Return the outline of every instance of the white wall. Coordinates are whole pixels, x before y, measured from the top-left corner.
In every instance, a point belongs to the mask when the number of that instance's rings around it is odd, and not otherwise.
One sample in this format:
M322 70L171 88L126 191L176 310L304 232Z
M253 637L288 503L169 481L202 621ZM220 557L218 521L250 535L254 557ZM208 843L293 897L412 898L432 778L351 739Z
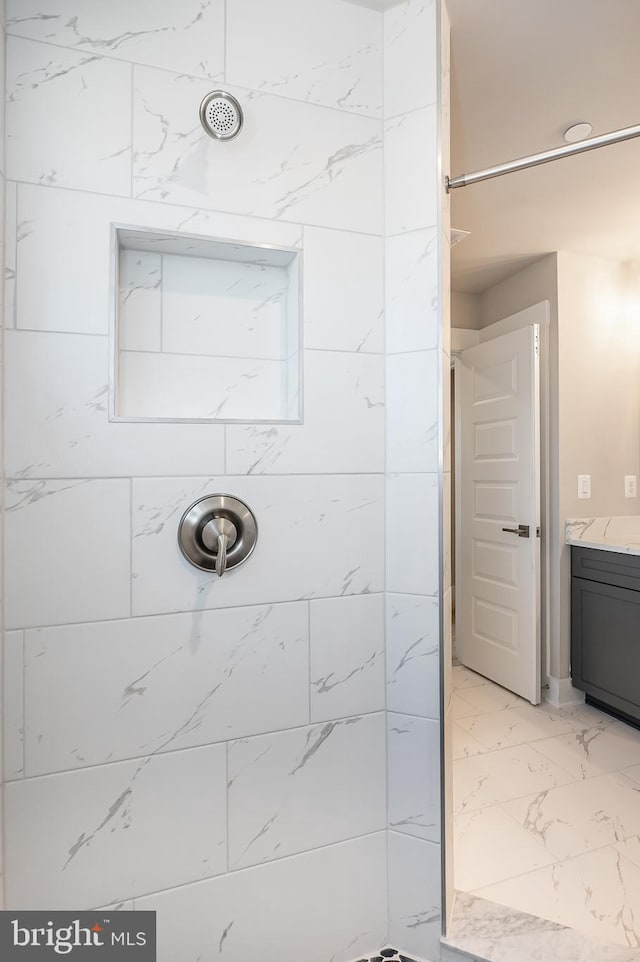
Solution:
M568 676L570 641L570 549L564 544L564 523L567 518L618 515L637 515L640 511L638 499L624 498L624 475L640 473L640 303L637 277L630 267L611 260L560 252L558 258L559 460L560 467L559 508L560 596L558 669L560 678ZM592 478L592 497L588 500L577 499L577 474L590 474Z
M432 298L438 282L435 1L410 0L385 15L338 0L226 0L85 5L58 0L55 17L43 0L9 0L7 155L7 509L5 530L7 618L5 735L7 904L24 908L132 907L158 909L159 962L224 956L230 962L252 958L342 962L377 950L388 937L387 894L395 937L426 958L437 954L440 915L438 633L439 310ZM112 222L299 248L304 252L305 424L298 426L109 423L107 415L109 227ZM218 581L187 565L176 547L177 522L190 501L219 489L240 496L254 508L260 529L259 547L246 566ZM203 94L224 83L245 107L245 129L234 143L215 144L200 129L197 113ZM425 658L398 674L417 638ZM387 800L386 740L396 782ZM384 578L389 634L385 670ZM385 336L389 405L385 431ZM383 323L386 234L387 330ZM391 883L387 891L387 824Z
M481 327L480 304L481 298L479 294L451 291L451 304L452 328L457 329L476 330Z
M630 266L605 259L562 252L549 255L480 294L482 327L543 300L550 301L550 323L547 345L549 372L548 398L549 442L548 469L544 471L550 486L549 672L554 679L569 678L570 580L570 555L565 543L565 522L568 517L638 514L638 499L624 499L624 474L640 474L640 333L637 278ZM577 474L592 474L592 499L583 501L577 498Z

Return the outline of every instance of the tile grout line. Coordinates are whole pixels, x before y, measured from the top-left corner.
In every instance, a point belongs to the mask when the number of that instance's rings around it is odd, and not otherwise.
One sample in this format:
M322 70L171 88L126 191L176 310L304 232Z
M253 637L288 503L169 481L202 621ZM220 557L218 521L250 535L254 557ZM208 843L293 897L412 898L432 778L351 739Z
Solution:
M333 717L314 722L305 721L288 727L254 732L247 734L236 734L223 739L192 745L187 745L128 756L118 759L104 759L88 765L39 773L31 775L24 774L21 778L8 779L6 785L22 784L33 781L93 771L99 769L110 768L117 765L125 765L147 760L157 760L164 757L170 757L181 753L202 751L223 746L239 740L247 741L303 731L309 728L334 723L342 726L355 720L366 720L384 715L384 708L379 708L353 715Z
M307 689L308 695L308 714L309 724L312 725L312 689L311 666L312 635L311 612L311 599L307 600L307 657L308 679L308 685Z
M140 62L132 59L115 57L107 53L95 53L91 47L84 48L74 47L44 39L25 36L17 32L7 31L7 40L16 39L41 46L63 50L69 54L79 57L90 56L93 60L130 66L149 71L156 71L203 84L215 84L221 81L233 87L261 97L273 97L279 100L332 112L346 118L355 117L378 124L381 129L385 122L382 112L366 113L328 104L305 100L263 88L254 87L250 85L237 82L230 82L226 76L226 63L223 62L223 70L213 74L192 74L185 71L178 71L169 67ZM411 110L388 119L396 121L418 111L436 107L435 102ZM82 67L87 64L77 64Z
M151 898L160 895L166 894L196 885L205 884L219 880L231 875L235 875L291 860L313 855L324 850L346 845L385 834L383 828L362 834L326 843L313 848L304 850L235 869L230 869L228 872L196 879L176 885L118 900L115 904L135 900ZM113 906L103 904L98 908L108 909ZM89 909L86 911L96 911L96 909Z
M466 891L470 894L476 894L481 891L491 888L496 885L521 879L541 871L552 869L558 866L562 866L577 859L611 849L632 865L636 865L628 857L618 852L613 843L608 843L589 850L574 855L570 855L562 859L558 859L550 865L540 867L536 869L526 871L514 876L510 876L503 880L498 882L476 887L472 890L459 890Z
M133 619L134 603L133 591L134 573L134 537L133 533L134 527L134 511L133 506L134 490L134 479L130 477L129 482L129 576L129 615L127 620Z
M131 197L125 194L117 194L64 185L43 184L37 181L24 180L17 178L7 178L7 182L39 190L85 194L97 198L108 198L132 203L153 204L163 211L179 210L190 213L189 220L196 214L233 218L260 222L265 228L282 227L302 228L303 226L310 229L353 234L358 236L381 238L385 236L378 231L366 231L353 228L336 227L325 224L309 223L305 221L276 218L249 213L240 213L220 208L197 206L165 200L159 200L135 195ZM434 226L426 229L436 230Z
M41 631L56 630L60 628L80 628L92 625L101 625L116 624L123 621L138 621L148 618L176 618L182 615L193 615L193 608L187 608L177 611L162 611L149 614L143 614L121 615L116 618L101 618L91 621L75 621L44 625L17 625L12 628L7 628L6 631ZM284 605L301 605L308 601L339 601L345 598L356 598L367 597L384 594L380 591L359 592L352 595L320 595L316 598L296 598L292 600L285 599L280 601L257 601L236 605L227 605L222 608L202 608L198 609L200 613L233 611L242 611L253 608L275 608Z
M63 336L78 336L100 338L108 340L109 332L93 331L67 330L48 328L11 327L5 324L5 329L12 333L26 333ZM186 352L155 350L144 350L125 348L123 353L150 353L157 354L162 353L177 357L203 357L258 361L270 361L274 363L280 363L283 359L277 358L253 357L242 355L232 355L193 353ZM303 353L331 354L346 355L350 357L384 358L384 352L322 347L306 347ZM208 421L212 423L223 423L223 419L203 419L194 418L186 423ZM431 347L413 352L399 352L410 354L423 354L432 353L436 350ZM301 424L301 422L285 420L265 422L285 425L289 424ZM184 419L165 419L171 424L177 420L185 424ZM237 421L236 423L254 424L256 422L247 420L245 422ZM142 423L151 419L140 419Z

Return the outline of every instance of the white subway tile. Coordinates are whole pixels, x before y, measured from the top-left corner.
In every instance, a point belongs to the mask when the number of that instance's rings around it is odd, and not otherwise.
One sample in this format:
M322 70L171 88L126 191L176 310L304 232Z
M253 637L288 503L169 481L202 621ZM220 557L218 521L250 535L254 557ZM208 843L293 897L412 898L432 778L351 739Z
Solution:
M214 142L197 123L197 105L211 87L206 82L141 66L134 71L134 196L263 217L376 233L382 232L382 133L380 121L316 106L231 86L226 88L241 100L246 122L238 139L226 143Z
M11 36L7 40L7 91L6 114L7 138L7 175L12 179L129 196L131 191L131 95L132 69L129 65L98 56Z
M311 720L315 722L385 709L384 624L384 598L382 594L318 600L310 602L310 640Z
M306 348L382 353L384 348L384 241L381 237L310 227L304 230L304 335Z
M28 329L107 334L109 330L111 243L111 223L180 232L227 240L286 247L300 246L302 232L299 226L223 213L79 192L20 184L18 192L18 238L17 269L18 327Z
M439 718L439 602L437 597L421 597L413 595L388 594L386 611L387 703L388 710L433 718Z
M391 831L389 835L389 908L390 940L393 945L400 945L402 950L425 959L439 958L440 950L441 924L441 850L439 845L420 839L410 837Z
M385 86L384 97L385 117L390 118L435 103L437 94L436 0L406 0L384 12L384 36Z
M158 962L215 962L223 952L226 962L246 962L258 954L263 962L280 962L298 959L310 962L368 957L374 954L386 940L386 869L385 832L230 874L224 877L136 900L136 909L158 911Z
M6 816L11 827L6 846L7 904L15 909L80 909L122 901L152 891L207 878L226 870L226 747L213 746L72 772L9 783L5 790Z
M439 412L438 397L440 352L434 350L389 356L386 361L387 470L394 473L409 472L437 472L439 464Z
M176 471L197 474L224 468L224 427L216 424L176 424L111 422L108 415L109 347L108 338L43 332L8 331L5 337L6 359L6 412L5 455L7 476L23 478L100 477L138 475L167 475Z
M388 773L389 827L399 832L440 843L440 735L439 722L390 712L387 719L388 733Z
M374 476L232 477L177 479L133 480L133 614L151 614L180 610L184 611L366 593L383 589L383 541L380 531L384 495L383 478ZM177 527L183 512L197 498L223 491L238 497L253 508L259 531L257 547L245 565L220 578L192 567L182 556L177 545Z
M287 375L285 360L247 360L240 358L220 358L196 354L178 354L124 351L118 355L118 387L115 412L118 417L130 418L201 419L282 420L288 416L285 388Z
M383 712L234 742L229 745L229 864L235 869L381 830L385 821L385 720Z
M227 0L227 79L232 83L297 99L373 116L381 116L383 91L382 18L379 13L338 0L282 0Z
M162 347L162 256L158 254L122 249L119 256L118 344L120 350L159 351Z
M434 166L428 163L428 158L436 157L436 107L432 106L419 109L386 122L384 135L385 145L384 151L385 157L384 173L385 181L385 228L388 235L436 226L440 202L440 187Z
M287 328L289 320L286 309L289 280L286 268L272 265L233 261L214 260L205 258L165 255L163 259L162 296L162 316L163 350L167 352L210 355L232 358L283 360L288 356Z
M24 756L23 752L24 738L23 664L24 660L23 631L7 631L4 636L4 660L3 683L4 693L2 705L4 756L4 781L24 777Z
M325 472L372 473L384 471L384 364L382 356L338 352L304 351L304 423L300 425L230 425L227 430L227 470L231 473L272 474Z
M7 26L10 33L113 58L131 61L214 78L222 78L224 69L224 0L182 0L178 3L173 0L110 0L107 4L79 3L74 0L7 0Z
M438 510L438 474L407 474L389 476L387 480L387 498L386 589L391 592L434 596L439 592L439 533Z
M16 326L16 265L17 243L17 195L18 185L12 181L7 181L5 187L4 216L5 216L4 229L4 321L5 327L12 328Z
M27 775L35 775L194 746L302 725L308 721L308 611L305 603L211 611L36 630L26 632L26 741ZM99 686L82 685L96 663L101 665Z
M439 328L441 321L438 302L438 276L439 270L436 228L429 228L387 238L385 256L386 305L385 314L387 353L392 354L402 352L432 349L438 346Z
M16 480L8 482L5 497L5 587L7 627L13 628L87 621L128 616L130 609L130 483L124 480Z

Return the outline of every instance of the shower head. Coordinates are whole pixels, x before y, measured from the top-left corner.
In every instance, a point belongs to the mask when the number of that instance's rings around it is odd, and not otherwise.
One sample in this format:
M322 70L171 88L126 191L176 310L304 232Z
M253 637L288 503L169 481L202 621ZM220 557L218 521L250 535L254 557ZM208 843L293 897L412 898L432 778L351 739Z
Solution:
M210 137L217 140L232 140L239 134L243 124L243 111L237 99L226 91L217 90L206 95L200 106L200 118L203 128Z

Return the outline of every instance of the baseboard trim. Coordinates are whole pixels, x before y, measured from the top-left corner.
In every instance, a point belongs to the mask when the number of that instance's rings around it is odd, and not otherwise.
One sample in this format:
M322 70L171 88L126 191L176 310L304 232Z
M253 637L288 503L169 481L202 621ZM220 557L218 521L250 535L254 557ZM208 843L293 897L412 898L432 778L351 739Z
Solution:
M584 693L573 687L570 678L556 678L552 676L548 676L547 681L547 686L543 691L543 700L548 703L557 708L578 704L584 702Z

